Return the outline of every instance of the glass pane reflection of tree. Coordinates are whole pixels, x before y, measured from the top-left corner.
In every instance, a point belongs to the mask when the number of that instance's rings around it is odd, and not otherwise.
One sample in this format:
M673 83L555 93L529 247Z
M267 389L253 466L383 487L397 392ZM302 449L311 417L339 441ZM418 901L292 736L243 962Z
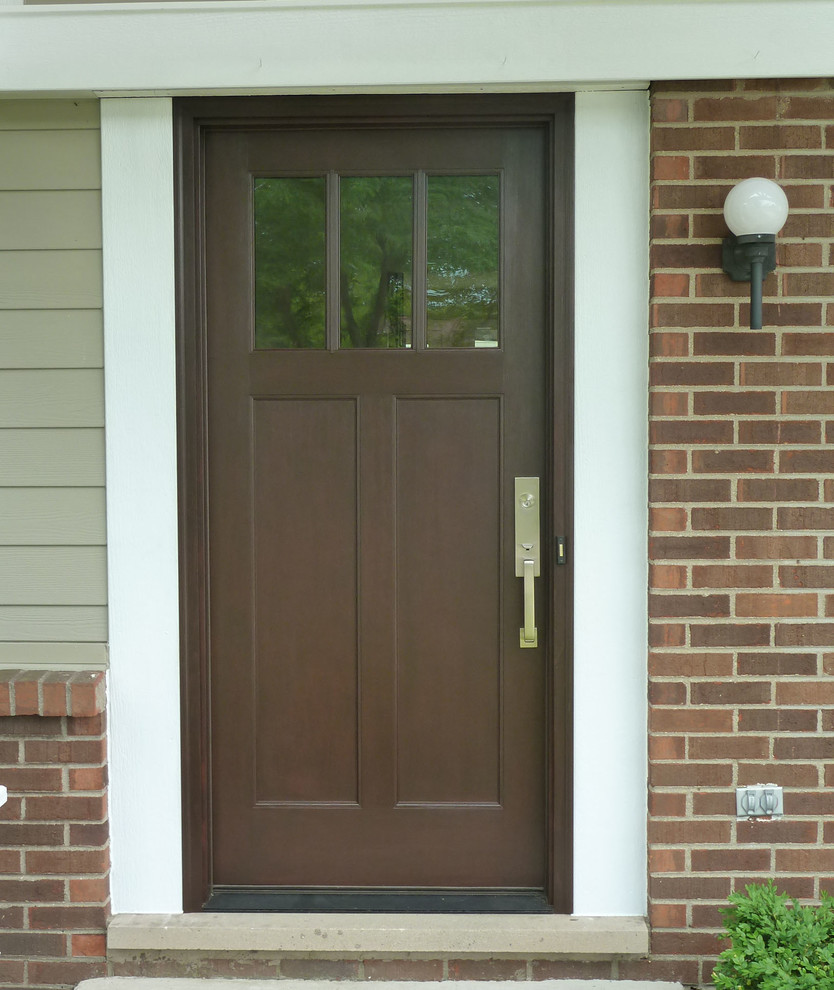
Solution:
M326 297L325 178L257 178L254 187L255 286L255 348L324 348L326 344Z
M412 346L413 224L413 176L366 176L340 178L339 255L339 338L341 348L408 348ZM435 348L497 347L499 343L499 177L495 175L431 175L427 177L426 347ZM256 178L254 191L255 283L255 348L324 348L326 344L326 208L327 198L325 177Z
M402 348L411 346L411 332L413 179L409 176L389 177L343 177L340 183L340 244L341 306L340 343L342 348Z
M499 341L499 178L495 175L447 175L428 177L427 258L427 347L497 347Z

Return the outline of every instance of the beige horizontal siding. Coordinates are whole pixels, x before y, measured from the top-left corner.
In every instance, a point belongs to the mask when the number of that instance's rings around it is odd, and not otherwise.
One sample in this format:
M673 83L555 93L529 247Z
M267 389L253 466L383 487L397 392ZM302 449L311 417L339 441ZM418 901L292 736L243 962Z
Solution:
M101 310L12 310L0 311L0 352L4 369L69 368L101 368L103 364L103 334Z
M39 427L81 427L104 426L103 392L103 372L98 369L66 369L26 370L0 370L0 428Z
M92 667L105 665L107 636L101 284L101 218L99 108L96 100L0 101L0 666Z
M0 641L15 637L18 641L89 642L105 642L107 634L107 608L102 606L0 606Z
M98 130L22 130L4 132L0 147L0 188L7 190L39 190L100 189L100 134Z
M0 429L0 486L26 487L39 486L104 486L105 480L104 431L99 429Z
M68 129L73 130L90 129L98 131L100 124L99 101L91 99L67 100L34 99L30 100L0 100L0 130L47 130Z
M104 488L0 488L0 544L44 546L55 545L104 545L106 541Z
M101 193L96 190L47 190L19 191L0 191L0 251L35 249L101 249Z
M0 309L31 309L102 308L101 252L96 250L27 251L0 251Z
M83 670L107 667L107 648L105 642L55 642L33 641L31 642L0 642L0 669L20 668L33 669Z
M106 605L106 556L104 547L28 547L6 546L0 548L0 602L6 605Z

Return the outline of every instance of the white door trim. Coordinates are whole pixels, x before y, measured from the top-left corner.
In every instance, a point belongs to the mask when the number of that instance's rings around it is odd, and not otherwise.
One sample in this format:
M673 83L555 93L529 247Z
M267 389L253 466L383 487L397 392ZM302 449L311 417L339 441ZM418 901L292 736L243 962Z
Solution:
M178 544L173 172L173 137L171 99L103 100L101 109L106 458L110 677L109 682L109 736L112 900L115 910L178 912L182 909Z
M576 104L576 208L575 531L572 549L575 567L575 827L574 858L575 914L641 916L646 910L646 533L648 309L648 97L644 91L579 93ZM182 889L176 430L173 166L171 101L167 98L115 98L102 100L102 164L110 646L110 719L112 906L115 913L180 913Z

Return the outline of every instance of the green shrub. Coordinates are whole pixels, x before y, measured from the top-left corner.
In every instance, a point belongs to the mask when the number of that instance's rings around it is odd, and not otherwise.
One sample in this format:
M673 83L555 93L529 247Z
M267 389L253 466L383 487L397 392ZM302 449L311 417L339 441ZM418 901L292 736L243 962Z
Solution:
M823 892L821 906L801 906L776 891L773 881L765 885L748 885L745 894L738 892L729 896L730 907L721 911L731 945L721 953L712 977L718 990L834 990L834 898Z

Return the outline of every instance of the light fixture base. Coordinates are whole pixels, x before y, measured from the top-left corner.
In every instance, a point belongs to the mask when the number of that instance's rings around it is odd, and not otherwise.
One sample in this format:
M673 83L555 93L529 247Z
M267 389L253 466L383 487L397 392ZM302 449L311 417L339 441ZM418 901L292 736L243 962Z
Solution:
M734 281L750 281L755 261L760 262L762 277L776 269L775 234L748 234L739 236L731 235L723 239L722 247L722 264L724 272Z

